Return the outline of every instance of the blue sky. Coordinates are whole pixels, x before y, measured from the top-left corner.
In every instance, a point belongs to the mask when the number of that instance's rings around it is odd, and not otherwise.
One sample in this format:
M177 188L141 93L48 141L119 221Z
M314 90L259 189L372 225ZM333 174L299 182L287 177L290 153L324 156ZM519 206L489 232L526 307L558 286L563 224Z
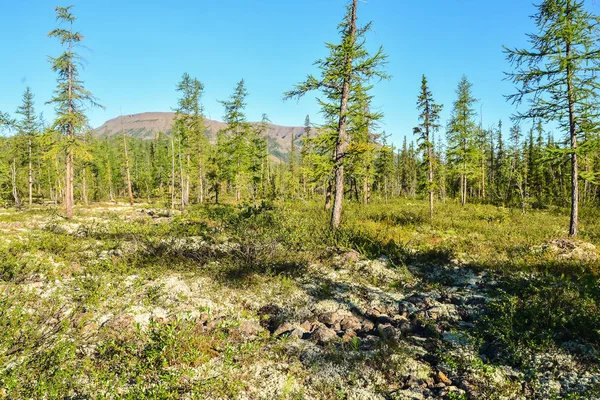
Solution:
M144 0L70 0L75 5L74 12L78 18L76 28L84 34L86 49L80 49L87 61L82 77L88 89L95 94L106 109L89 110L90 124L94 127L115 116L149 111L169 111L175 106L177 97L175 86L183 73L188 72L206 85L204 104L208 118L222 119L223 108L217 101L228 98L240 78L245 78L249 93L247 111L248 120L258 120L266 112L273 122L282 125L302 125L307 113L317 123L320 119L314 93L299 101L282 102L282 93L314 71L313 62L326 55L325 43L338 41L337 26L343 15L346 0L193 0ZM502 97L513 92L512 84L503 80L503 72L510 69L502 51L503 44L512 47L525 45L525 33L535 31L530 16L536 12L530 0L418 0L361 0L359 7L359 22L374 21L369 42L373 49L382 44L389 57L388 72L393 79L377 84L374 105L386 114L380 128L391 135L391 141L399 146L405 135L412 139L412 128L417 122L416 100L422 74L427 74L436 101L445 105L441 122L446 123L454 100L457 83L464 73L473 84L473 93L483 106L484 127L495 123L501 118L507 123L515 108ZM46 58L60 54L60 46L45 35L56 26L54 10L55 0L0 0L2 4L2 20L0 32L4 57L0 67L0 110L14 114L25 87L30 86L35 94L37 107L49 121L54 117L52 107L44 104L51 96L56 81Z

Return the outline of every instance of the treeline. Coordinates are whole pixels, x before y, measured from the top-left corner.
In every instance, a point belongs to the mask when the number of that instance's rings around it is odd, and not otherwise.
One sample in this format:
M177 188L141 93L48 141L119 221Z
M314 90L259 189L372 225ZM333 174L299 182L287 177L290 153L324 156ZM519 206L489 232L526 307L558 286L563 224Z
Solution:
M104 201L129 201L129 186L134 201L157 202L179 210L189 204L219 201L221 195L240 201L255 201L263 199L306 199L325 198L332 179L331 134L326 127L314 127L307 115L303 135L289 137L291 152L285 161L269 155L266 115L261 124L249 125L243 112L247 94L241 80L231 98L223 102L228 129L218 133L215 141L204 124L201 101L203 85L186 73L177 87L182 92L171 136L161 132L150 141L119 134L101 139L89 131L78 138L74 169L74 198L81 204ZM507 127L501 122L485 129L478 123L470 84L465 78L460 83L451 119L442 133L426 138L424 128L416 128L418 143L404 139L402 146L396 147L387 142L387 136L369 129L362 134L352 123L349 129L349 144L346 158L345 197L353 202L368 203L374 198L386 199L394 197L427 198L432 192L436 202L451 199L468 202L483 202L526 209L569 205L570 158L562 151L568 146L563 142L557 142L552 132L545 132L540 121L526 128L516 125ZM65 192L65 170L64 155L56 145L60 140L56 131L47 128L35 111L33 94L28 88L23 96L23 104L15 114L14 135L0 139L0 191L5 204L19 208L32 203L63 203ZM595 178L600 172L600 152L590 152L582 161L582 176L581 194L584 204L600 204L600 185ZM587 140L596 140L600 138L594 133Z
M205 126L202 102L204 84L186 73L176 86L179 96L171 135L159 134L152 140L139 140L122 134L99 140L87 127L84 109L99 104L84 87L78 73L81 57L73 50L84 37L72 29L76 19L69 7L57 7L57 19L62 25L48 34L59 39L66 51L50 61L57 76L57 88L51 101L56 107L57 118L48 125L36 114L32 92L28 88L14 117L0 113L0 123L15 134L0 140L0 197L18 208L37 202L65 203L67 219L72 215L73 202L114 201L124 197L132 204L140 199L182 210L191 203L219 202L224 195L237 202L270 199L323 199L324 207L331 210L331 228L339 227L343 201L370 202L373 198L428 197L432 219L436 201L482 202L526 209L571 205L570 235L576 236L580 198L587 205L600 205L600 137L598 104L600 61L598 18L586 11L582 0L546 0L539 5L535 20L540 32L529 36L531 49L504 49L515 70L506 76L515 83L518 92L509 98L515 102L529 101L527 110L513 116L510 124L499 123L484 127L470 83L465 76L459 81L449 121L440 121L441 104L437 104L426 77L422 76L421 89L415 96L419 118L413 132L416 142L405 139L401 147L394 147L376 123L384 116L373 107L373 83L390 78L386 73L387 57L382 48L371 54L366 45L371 24L357 26L358 0L352 0L339 27L340 43L327 45L329 56L314 63L321 74L309 77L284 94L284 99L299 98L312 91L320 92L319 102L325 123L314 127L307 115L302 137L289 137L291 151L286 161L272 156L266 136L269 120L265 114L260 124L248 124L245 111L248 94L242 79L229 99L223 101L225 128L211 138ZM561 141L548 127L555 127L565 138Z

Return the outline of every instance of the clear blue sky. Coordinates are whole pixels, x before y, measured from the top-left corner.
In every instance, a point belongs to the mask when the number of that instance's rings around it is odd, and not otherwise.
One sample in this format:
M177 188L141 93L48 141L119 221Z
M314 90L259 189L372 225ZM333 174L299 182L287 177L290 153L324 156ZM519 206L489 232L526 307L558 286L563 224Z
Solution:
M90 125L96 127L117 115L153 111L169 111L175 106L177 97L175 86L184 71L206 84L204 102L208 118L222 119L223 109L217 100L226 99L241 78L245 78L249 92L247 114L249 120L258 120L266 112L274 123L285 125L302 125L308 113L317 123L320 119L314 94L300 101L282 102L282 94L314 70L313 61L326 56L325 41L338 42L337 25L344 13L345 0L189 0L106 0L100 1L73 0L59 5L75 4L76 28L84 34L87 48L80 51L88 59L82 77L88 89L97 96L107 110L89 110ZM502 45L525 46L525 33L535 31L530 17L536 11L530 0L489 1L485 0L361 0L359 7L359 22L374 21L369 43L374 48L382 44L389 57L388 71L393 79L377 84L374 103L386 114L380 128L392 135L391 141L399 146L404 136L412 137L412 128L417 122L415 103L422 73L427 75L435 98L444 105L443 124L447 121L460 77L465 73L473 85L473 93L483 106L484 127L496 123L501 117L506 124L515 107L505 102L503 95L512 93L513 85L503 80L503 71L510 70L502 52ZM37 109L50 121L53 117L53 108L43 104L50 99L56 81L46 57L58 55L61 49L55 40L45 37L56 26L54 10L55 0L0 0L3 4L0 34L2 38L3 61L0 65L0 110L13 114L27 85L35 92Z

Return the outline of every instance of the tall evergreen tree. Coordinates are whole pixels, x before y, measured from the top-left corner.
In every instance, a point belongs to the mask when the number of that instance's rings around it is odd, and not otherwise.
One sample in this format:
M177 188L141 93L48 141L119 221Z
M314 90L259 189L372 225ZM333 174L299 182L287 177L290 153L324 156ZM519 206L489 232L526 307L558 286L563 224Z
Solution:
M579 197L579 157L586 148L580 146L583 136L582 121L596 125L598 122L599 112L596 106L600 88L597 77L600 70L600 19L586 10L583 0L544 0L538 6L538 13L533 17L538 29L537 33L527 35L532 49L513 49L505 48L507 58L516 69L506 75L517 87L517 93L511 95L507 98L517 104L528 99L529 105L527 111L517 113L516 118L521 119L532 118L544 121L555 121L567 134L569 143L568 150L571 161L571 210L569 236L578 235Z
M82 34L73 30L76 17L71 11L73 6L66 7L56 7L56 18L60 25L65 24L67 29L59 28L52 30L47 36L57 38L65 50L62 54L55 58L50 56L52 70L58 74L57 87L52 98L49 103L55 104L55 109L57 116L52 128L63 134L62 148L65 154L65 206L67 219L72 218L74 199L73 193L74 165L74 156L82 150L83 146L77 136L85 129L87 122L85 111L86 105L97 106L101 107L91 93L85 89L79 75L79 67L83 58L74 50L84 38Z
M19 137L22 138L25 146L25 162L28 168L28 194L29 206L31 206L33 202L33 195L34 175L33 171L34 163L34 152L36 152L39 133L39 127L34 107L34 96L29 87L27 87L23 95L22 104L17 111L22 117L18 124Z
M421 89L417 102L417 107L420 112L419 119L421 123L414 129L414 133L418 136L419 148L423 155L423 164L427 171L427 184L426 186L429 197L430 216L433 220L435 187L434 170L435 163L433 135L440 127L439 122L442 106L435 103L432 93L428 86L427 77L423 75L422 80Z
M225 138L226 151L230 158L226 162L221 168L229 172L228 177L235 190L235 195L236 201L240 201L242 196L242 188L248 179L247 175L249 159L249 145L248 141L249 131L249 126L244 111L248 94L243 78L237 85L231 97L227 100L221 102L225 109L224 122L228 124L224 133L229 136Z
M468 81L466 76L463 76L460 81L456 93L458 98L455 102L451 117L447 127L448 155L449 160L454 170L458 173L461 203L464 207L467 201L467 190L468 178L474 174L474 163L476 159L477 151L475 146L476 132L476 127L474 121L475 114L474 105L477 100L472 96L472 84Z
M374 56L369 55L366 45L365 36L370 28L370 23L361 28L357 27L357 16L358 0L353 0L347 8L347 12L343 22L339 26L341 44L326 44L330 52L328 57L315 63L321 71L321 80L310 75L306 81L296 86L294 90L286 93L285 98L301 97L310 91L315 90L322 90L329 102L320 101L327 119L334 119L337 123L336 132L337 136L333 156L334 161L335 195L333 209L331 215L330 225L332 229L337 229L340 225L344 192L344 160L349 141L348 134L349 105L353 85L364 83L374 78L384 79L388 76L380 69L386 62L386 57L381 47Z

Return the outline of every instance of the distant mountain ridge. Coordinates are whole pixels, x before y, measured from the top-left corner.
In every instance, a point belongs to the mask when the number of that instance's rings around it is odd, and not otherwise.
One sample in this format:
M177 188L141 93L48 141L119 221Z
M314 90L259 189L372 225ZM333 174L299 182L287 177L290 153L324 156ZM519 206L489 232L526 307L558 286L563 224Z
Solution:
M95 134L100 138L107 137L111 137L119 134L124 131L128 136L140 139L152 140L160 131L170 135L172 127L175 113L171 112L147 112L137 114L120 116L116 118L109 120L98 128L94 129ZM302 137L304 130L303 126L291 127L270 124L266 135L268 138L271 152L277 156L282 156L290 152L291 144L291 137L294 136L297 145L301 146L299 139ZM205 124L210 134L210 138L214 139L218 131L227 127L227 124L217 121L205 119ZM250 125L259 124L255 122Z

